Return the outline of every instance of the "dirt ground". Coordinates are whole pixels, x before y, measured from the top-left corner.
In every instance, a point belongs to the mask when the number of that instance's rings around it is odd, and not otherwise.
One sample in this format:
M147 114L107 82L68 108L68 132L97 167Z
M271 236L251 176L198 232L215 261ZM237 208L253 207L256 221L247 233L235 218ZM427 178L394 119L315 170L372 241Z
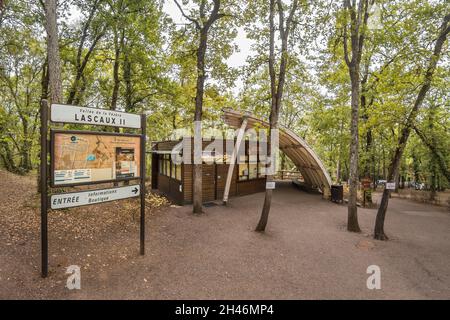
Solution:
M42 280L40 273L39 198L35 193L34 178L18 177L0 170L0 299L263 299L423 299L450 298L450 212L445 208L395 198L391 199L386 222L386 231L392 240L385 242L376 241L371 238L376 210L359 209L359 220L363 231L360 235L345 231L347 207L322 200L320 196L299 191L288 184L278 184L274 196L267 232L262 235L253 231L258 219L263 199L263 193L230 199L228 207L219 206L207 207L203 216L192 215L190 206L181 207L169 206L159 199L161 208L147 208L147 254L139 257L138 201L128 200L67 210L54 211L49 214L49 246L50 276ZM370 290L366 288L367 266L376 264L381 268L381 290ZM70 290L65 287L67 278L66 269L70 265L81 266L81 290Z

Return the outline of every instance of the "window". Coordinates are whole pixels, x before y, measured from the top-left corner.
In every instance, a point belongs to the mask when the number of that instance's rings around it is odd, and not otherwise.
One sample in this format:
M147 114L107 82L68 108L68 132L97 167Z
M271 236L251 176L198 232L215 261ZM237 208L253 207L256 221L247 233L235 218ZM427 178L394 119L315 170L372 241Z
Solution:
M249 179L256 179L258 176L258 157L256 152L254 153L250 153L249 157L248 155L249 161ZM250 149L249 151L251 151Z
M252 164L251 162L249 165L249 179L256 179L258 177L257 172L258 172L258 168L257 163Z
M215 159L215 163L218 164L223 164L224 162L224 155L220 153L216 153L214 159Z
M181 164L177 164L176 166L175 164L175 179L181 181L181 176L182 172L181 168Z
M159 174L162 175L163 173L163 164L164 164L163 160L163 156L161 155L159 155L158 160Z
M264 157L259 158L258 153L258 145L254 143L248 143L247 141L245 152L246 150L246 155L239 155L239 172L238 181L244 181L261 178L265 178L265 164L260 162Z
M171 169L171 173L170 177L175 179L176 178L176 174L175 165L172 161L170 161Z
M246 161L243 163L239 163L238 168L239 166L239 179L237 180L241 181L248 180L249 174L248 166L248 162Z
M211 151L210 150L206 151L205 149L202 154L202 159L203 163L208 164L214 164L212 163L222 164L223 162L223 154L221 153L216 152L215 150Z
M259 162L258 164L259 168L258 175L259 178L263 178L265 177L266 167L265 163L263 163Z
M171 164L171 178L172 178L176 180L181 181L181 164L176 164L172 162L170 162Z
M164 156L163 154L163 170L162 174L168 176L170 176L170 168L171 170L170 163L170 155L165 154Z
M159 162L159 174L167 176L179 181L181 181L181 164L176 164L172 162L170 154L163 154L165 155L160 155L158 160Z
M258 169L258 177L260 178L264 178L266 173L266 162L268 157L264 155L259 155Z

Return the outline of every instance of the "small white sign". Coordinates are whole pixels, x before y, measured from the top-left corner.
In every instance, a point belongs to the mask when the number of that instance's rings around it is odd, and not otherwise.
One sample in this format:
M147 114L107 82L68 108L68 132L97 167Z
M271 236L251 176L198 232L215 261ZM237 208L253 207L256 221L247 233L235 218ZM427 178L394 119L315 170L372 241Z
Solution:
M96 190L91 190L79 192L68 193L52 195L50 199L51 203L51 209L58 209L81 206L88 205L122 199L139 196L140 194L140 185L131 185L122 187L112 188Z
M389 190L395 190L395 186L396 186L395 182L387 182L386 185L386 189Z
M141 128L141 117L136 114L127 113L110 110L95 108L89 108L70 105L52 104L50 112L50 120L53 122L78 123L84 124L97 125L132 128Z
M271 182L266 182L266 189L275 189L275 182L273 181Z

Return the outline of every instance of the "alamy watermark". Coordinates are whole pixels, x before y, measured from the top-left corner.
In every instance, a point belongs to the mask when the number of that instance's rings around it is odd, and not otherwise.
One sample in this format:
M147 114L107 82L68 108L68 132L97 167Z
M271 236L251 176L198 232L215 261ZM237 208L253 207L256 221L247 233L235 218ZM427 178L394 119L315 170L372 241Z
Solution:
M369 290L380 289L381 289L381 270L379 266L377 265L369 265L367 268L366 273L371 275L367 278L366 285Z
M74 290L75 289L80 290L81 288L81 274L80 267L76 265L72 265L66 268L66 274L70 274L70 275L67 279L66 283L66 287L70 290Z
M204 163L209 164L220 161L226 164L242 164L246 163L255 164L260 163L265 165L265 175L274 175L277 170L279 152L279 129L270 129L270 142L268 130L263 128L257 130L254 128L249 128L241 132L242 141L239 141L239 133L241 129L231 129L221 130L213 128L206 129L203 133L201 121L195 121L194 126L193 134L188 128L176 129L169 138L172 140L181 140L171 149L171 159L174 164L200 164ZM248 143L247 153L246 151L246 139Z

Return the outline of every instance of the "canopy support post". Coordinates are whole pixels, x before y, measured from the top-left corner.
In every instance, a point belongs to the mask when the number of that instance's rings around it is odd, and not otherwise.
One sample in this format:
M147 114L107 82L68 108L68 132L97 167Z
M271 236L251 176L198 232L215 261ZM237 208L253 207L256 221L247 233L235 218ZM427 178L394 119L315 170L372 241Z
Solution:
M223 200L223 204L226 205L228 200L229 191L231 184L231 182L235 165L238 151L239 151L241 143L243 139L247 122L247 118L248 117L244 116L239 130L234 149L233 149L228 170L226 182L224 191Z

